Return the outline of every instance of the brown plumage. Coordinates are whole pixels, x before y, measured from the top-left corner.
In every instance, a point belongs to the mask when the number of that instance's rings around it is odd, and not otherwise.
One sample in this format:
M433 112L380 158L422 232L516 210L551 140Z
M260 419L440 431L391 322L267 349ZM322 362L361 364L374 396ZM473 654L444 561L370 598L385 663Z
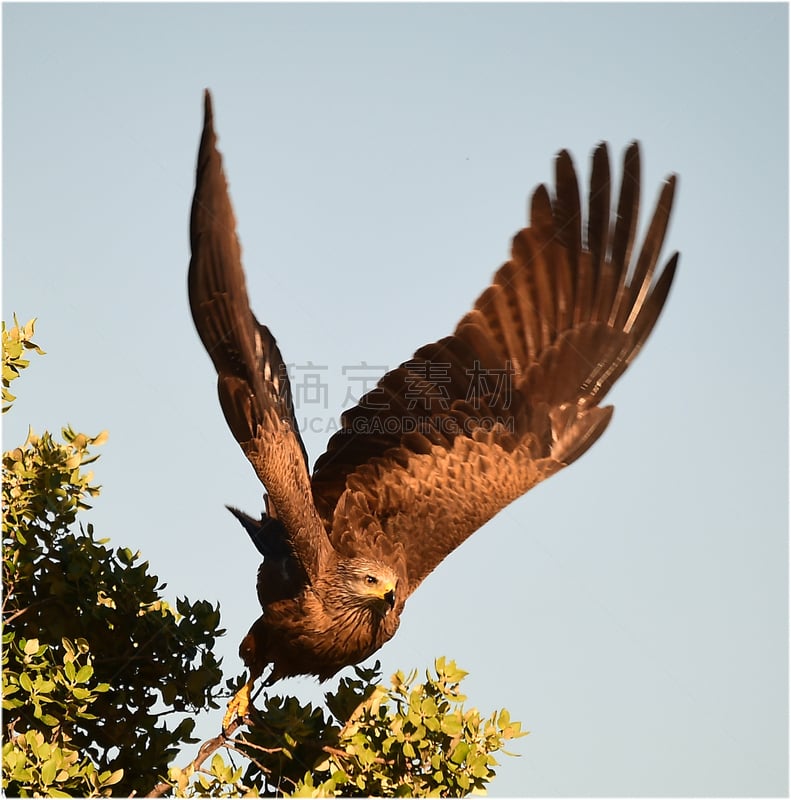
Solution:
M266 490L266 511L259 522L233 509L264 557L257 583L262 612L239 648L253 680L271 665L268 683L293 674L312 674L323 680L372 654L395 634L405 601L425 577L455 548L506 505L583 454L605 430L613 409L599 404L649 336L666 300L678 259L677 253L655 274L673 200L675 177L665 181L643 245L632 259L640 189L640 156L637 142L627 148L616 215L611 213L611 178L607 146L602 143L594 150L587 223L583 226L578 178L568 152L557 155L555 196L543 184L533 192L529 226L515 235L510 259L448 337L420 348L410 360L386 374L356 407L342 414L342 424L310 474L307 456L298 431L287 373L275 339L250 311L233 213L215 137L210 94L205 92L205 118L191 219L190 305L197 330L217 370L219 398L228 424Z

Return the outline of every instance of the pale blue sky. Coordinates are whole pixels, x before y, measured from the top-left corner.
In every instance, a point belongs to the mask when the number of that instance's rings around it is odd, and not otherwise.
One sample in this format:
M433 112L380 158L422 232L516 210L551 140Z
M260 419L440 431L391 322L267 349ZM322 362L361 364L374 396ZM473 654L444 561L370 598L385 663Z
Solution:
M216 398L214 371L193 328L187 303L188 219L205 86L214 91L216 122L238 220L252 304L293 364L327 366L328 406L302 404L317 429L331 425L351 385L343 366L396 365L422 344L448 334L502 262L535 184L550 179L555 151L567 147L586 176L592 147L602 138L611 142L614 163L634 137L643 142L645 211L668 172L679 173L680 185L667 250L681 250L680 270L665 313L640 357L609 396L617 410L608 432L583 459L509 507L443 563L407 604L398 636L380 652L385 672L427 666L444 654L469 671L467 695L483 711L505 706L532 732L503 763L493 795L779 795L787 793L787 524L788 10L782 5L3 5L3 316L39 317L38 338L48 353L26 374L15 411L4 419L4 446L22 441L27 427L111 432L95 471L105 490L89 517L113 543L140 549L174 596L220 600L228 635L220 647L229 676L239 673L236 645L258 613L255 592L256 553L223 504L259 513L261 487L224 423ZM303 679L279 686L309 699L321 696L314 683ZM322 452L327 435L308 431L304 437L312 460ZM220 712L200 723L205 737L219 726Z

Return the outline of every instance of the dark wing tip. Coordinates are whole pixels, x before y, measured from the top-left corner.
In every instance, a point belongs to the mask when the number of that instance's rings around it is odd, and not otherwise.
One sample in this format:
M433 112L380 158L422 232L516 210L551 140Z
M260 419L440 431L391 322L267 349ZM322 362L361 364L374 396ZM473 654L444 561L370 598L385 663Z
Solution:
M209 89L204 89L204 116L203 137L204 141L210 140L213 144L215 138L215 134L213 122L213 104L211 94Z
M531 198L529 214L530 226L537 228L540 232L543 238L547 238L551 235L553 224L552 207L550 195L546 185L541 184L535 189Z
M651 293L654 302L658 303L661 310L668 295L676 274L680 256L679 251L674 251L665 266Z
M641 151L639 141L635 140L629 144L624 152L623 159L623 169L622 182L626 182L628 177L636 186L636 191L638 195L640 190L641 162Z
M591 159L605 159L607 164L609 165L609 143L605 140L601 140L595 145Z

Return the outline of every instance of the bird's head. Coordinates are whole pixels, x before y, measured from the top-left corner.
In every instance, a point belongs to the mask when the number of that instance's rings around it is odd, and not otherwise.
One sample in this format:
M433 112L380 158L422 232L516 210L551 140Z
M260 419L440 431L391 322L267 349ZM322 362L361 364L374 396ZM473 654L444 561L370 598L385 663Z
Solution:
M366 607L377 612L383 617L393 610L396 604L398 577L394 570L382 562L361 558L351 558L340 563L338 579L347 598L358 607Z

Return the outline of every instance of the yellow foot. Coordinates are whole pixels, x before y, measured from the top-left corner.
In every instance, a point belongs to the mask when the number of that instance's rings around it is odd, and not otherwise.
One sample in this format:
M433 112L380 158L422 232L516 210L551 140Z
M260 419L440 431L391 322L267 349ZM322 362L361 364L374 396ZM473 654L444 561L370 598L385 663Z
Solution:
M242 687L230 701L223 719L222 726L223 731L227 731L230 726L237 718L242 719L248 716L252 707L251 698L251 693L254 681L252 678Z

